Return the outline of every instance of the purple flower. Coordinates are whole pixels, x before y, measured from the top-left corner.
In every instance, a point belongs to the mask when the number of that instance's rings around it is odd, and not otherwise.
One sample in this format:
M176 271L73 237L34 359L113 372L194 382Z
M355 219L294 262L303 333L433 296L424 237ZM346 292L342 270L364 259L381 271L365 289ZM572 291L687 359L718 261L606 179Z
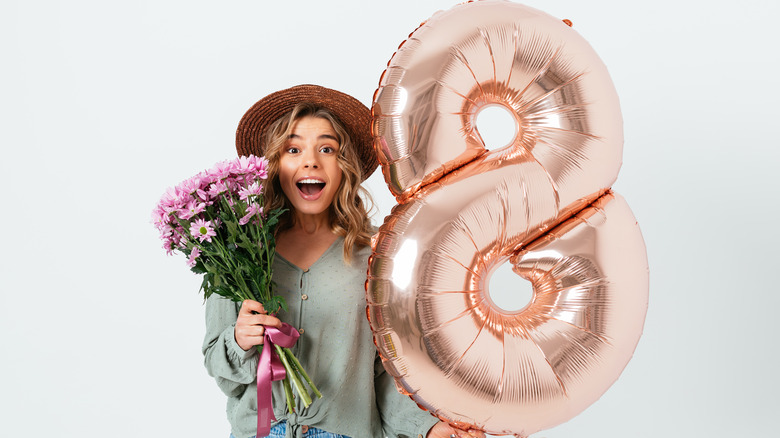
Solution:
M263 209L257 204L250 204L247 209L246 215L242 217L239 221L239 225L244 225L248 223L254 215L262 214Z
M217 236L214 230L210 221L206 221L203 219L197 219L196 221L191 223L190 230L190 234L194 237L198 238L201 242L205 241L212 242L211 237Z
M167 215L176 213L186 204L186 200L190 197L185 193L181 192L181 190L177 188L168 188L157 208L161 210Z
M216 163L212 169L208 170L207 173L209 175L216 181L221 180L229 176L232 170L232 166L230 162L226 161Z
M268 161L263 157L249 155L231 160L219 162L212 167L167 189L152 212L152 222L159 232L164 247L167 253L178 251L189 255L188 263L194 263L202 250L188 250L200 242L212 242L221 226L218 216L225 213L223 209L228 208L238 213L238 209L244 213L240 218L240 225L252 223L260 224L263 220L262 196L263 182L268 176ZM206 221L206 212L215 219ZM190 222L182 227L180 221Z
M246 174L254 171L256 167L255 163L255 159L253 155L248 156L241 156L236 159L232 162L232 169L233 173L240 175Z
M200 203L195 200L191 200L186 207L181 209L178 214L179 218L187 220L200 213L205 210L205 203Z
M208 193L204 190L202 189L198 189L197 192L196 192L199 198L204 201L209 201L210 198Z
M211 186L208 191L208 192L212 197L216 197L221 194L227 191L228 189L225 183L221 181L218 181L211 185Z
M159 205L152 211L152 222L157 229L160 230L169 224L165 221L168 217L167 212L163 209L161 205Z
M190 267L194 267L196 263L196 260L200 254L201 253L198 247L193 247L193 248L190 254L187 264Z
M245 188L243 188L239 191L239 195L240 199L246 201L250 196L257 195L261 195L262 191L262 186L256 182Z
M201 181L200 176L196 175L184 181L177 187L182 193L186 193L187 195L191 195L197 192L198 189L200 189Z
M168 256L173 255L173 251L177 248L176 247L175 243L170 239L172 238L164 238L163 241L163 249L165 249Z
M174 231L173 227L169 224L165 223L165 224L161 225L158 229L160 233L160 238L164 239L168 237L173 236Z
M268 174L267 173L268 160L264 157L255 157L256 176L260 179L266 179Z

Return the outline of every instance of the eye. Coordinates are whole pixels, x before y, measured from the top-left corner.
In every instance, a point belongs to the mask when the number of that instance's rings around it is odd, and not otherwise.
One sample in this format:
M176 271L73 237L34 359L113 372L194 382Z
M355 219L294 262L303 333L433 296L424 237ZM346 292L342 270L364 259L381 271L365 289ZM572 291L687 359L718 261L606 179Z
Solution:
M335 147L327 145L320 147L320 151L325 154L332 154L337 152L337 150Z
M296 154L300 152L300 150L298 147L294 146L288 146L286 150L287 153L292 154Z

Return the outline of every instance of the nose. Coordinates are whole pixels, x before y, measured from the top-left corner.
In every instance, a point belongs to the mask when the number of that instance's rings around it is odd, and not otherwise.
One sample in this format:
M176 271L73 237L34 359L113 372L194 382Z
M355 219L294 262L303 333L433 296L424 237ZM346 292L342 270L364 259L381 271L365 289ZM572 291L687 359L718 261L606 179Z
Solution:
M315 169L319 168L319 163L317 154L315 150L311 148L307 148L307 149L304 153L304 158L303 162L304 168Z

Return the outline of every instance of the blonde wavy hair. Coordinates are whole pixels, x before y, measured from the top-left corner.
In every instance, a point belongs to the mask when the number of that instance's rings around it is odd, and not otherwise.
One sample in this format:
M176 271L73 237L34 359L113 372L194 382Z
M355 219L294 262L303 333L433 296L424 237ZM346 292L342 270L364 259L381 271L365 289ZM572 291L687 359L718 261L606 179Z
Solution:
M288 113L281 117L269 126L266 136L265 156L268 160L268 183L264 186L265 202L264 207L266 211L277 208L284 208L288 211L281 217L276 232L291 228L294 223L294 208L283 192L279 179L280 156L287 144L295 122L305 117L317 117L329 121L337 135L339 143L338 165L342 172L342 180L330 208L330 224L332 232L344 237L343 258L346 263L351 263L354 247L366 246L370 244L373 229L367 212L374 206L370 195L361 185L363 178L358 156L353 144L344 127L334 114L326 108L305 102L298 104Z

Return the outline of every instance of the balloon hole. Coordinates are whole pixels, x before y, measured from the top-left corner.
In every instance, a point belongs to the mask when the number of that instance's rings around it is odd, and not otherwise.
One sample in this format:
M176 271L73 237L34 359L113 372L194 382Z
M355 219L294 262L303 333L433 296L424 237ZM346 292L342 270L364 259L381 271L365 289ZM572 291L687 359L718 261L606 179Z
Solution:
M486 149L491 150L505 147L513 143L518 133L518 124L514 116L510 110L504 106L496 104L484 106L476 113L476 129L484 144Z
M511 263L502 263L492 274L489 281L488 289L488 297L492 304L501 310L508 313L517 313L523 310L532 302L534 294L533 287L531 282L513 272Z

